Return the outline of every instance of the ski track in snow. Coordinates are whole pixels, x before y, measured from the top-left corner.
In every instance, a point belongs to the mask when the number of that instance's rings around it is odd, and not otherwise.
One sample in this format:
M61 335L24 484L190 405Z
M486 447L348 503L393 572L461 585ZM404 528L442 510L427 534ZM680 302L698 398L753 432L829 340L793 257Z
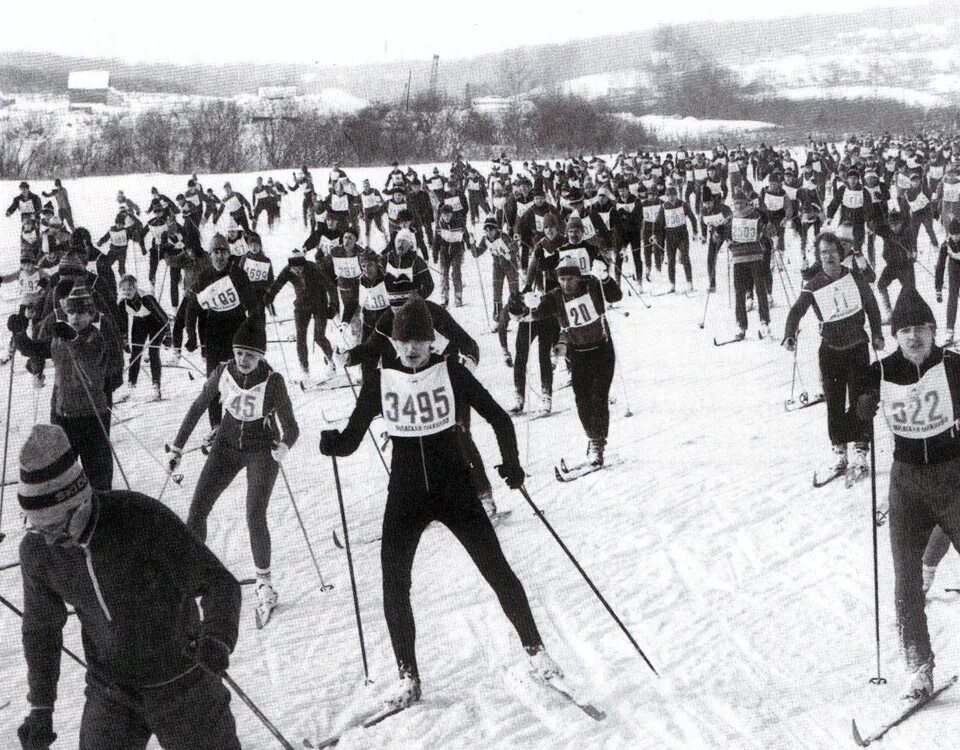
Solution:
M815 748L850 745L850 717L867 733L895 700L901 673L893 614L892 570L886 526L880 529L882 671L891 685L874 687L873 603L869 481L847 491L841 482L811 490L810 473L829 457L823 406L786 414L792 357L778 346L788 305L777 279L771 341L757 341L755 310L746 342L717 349L710 342L733 331L725 258L718 262L718 289L701 332L704 293L657 297L648 311L632 296L617 304L631 316L610 315L618 357L609 451L625 462L565 485L553 480L553 466L562 456L576 461L587 444L573 407L553 418L515 423L529 492L661 672L660 680L649 671L518 493L507 490L493 468L500 459L492 431L477 418L475 432L500 508L514 510L497 535L527 591L546 644L573 683L609 715L597 723L556 695L509 677L523 667L524 653L490 590L446 529L433 526L423 537L414 569L412 593L424 690L424 703L369 730L348 731L340 746L347 750L372 747ZM240 638L230 669L235 679L296 747L303 738L327 737L377 700L396 675L382 611L378 543L353 545L372 684L364 687L345 554L331 543L331 530L342 533L330 463L316 451L325 413L349 414L352 392L306 393L289 389L303 432L284 465L326 579L336 587L322 594L284 485L278 480L269 509L279 610L262 632L253 625L253 588L245 586ZM72 180L68 184L76 218L97 238L111 222L117 188L144 206L151 185L172 196L186 183L182 176L141 175ZM353 456L339 461L352 539L377 537L387 479L368 439ZM140 414L127 425L159 460L200 384L181 370L164 369L165 403L124 405L119 411ZM241 475L220 499L209 520L209 545L239 578L253 574L243 509L247 483ZM451 312L482 344L479 378L503 404L510 404L513 380L486 328L475 261L467 257L464 268L466 307ZM940 566L928 614L940 680L958 670L957 597L942 590L957 581L957 557L951 553ZM10 747L25 709L26 685L17 618L0 611L0 661L6 696L15 701L0 717L0 746ZM82 704L82 671L64 658L55 723L62 747L76 747ZM949 694L885 738L884 748L913 747L942 730L958 699ZM164 480L160 468L121 426L112 432L133 488L156 496ZM266 251L279 272L290 249L304 241L297 193L283 202L283 222L273 231L261 226ZM18 357L8 476L33 420L35 393ZM809 315L802 324L798 391L818 392L815 322ZM204 457L198 451L183 458L184 486L169 485L163 500L184 519ZM232 703L245 748L273 748L276 742L237 698ZM14 560L20 535L13 488L9 486L0 563ZM878 492L885 496L893 441L879 426ZM20 573L15 569L0 573L0 593L21 604ZM705 245L691 243L696 289L706 289ZM256 174L200 177L219 191L224 178L248 194ZM13 266L15 224L4 223L1 267ZM799 289L799 240L788 235L788 270ZM386 169L350 169L352 178L382 185ZM78 624L70 617L63 642L80 652ZM287 288L278 299L278 317L289 317L293 293ZM146 260L131 248L130 268L145 279ZM570 388L555 392L555 408L574 406ZM931 267L936 258L922 232L920 260ZM932 300L932 279L918 267L919 288ZM49 384L39 395L38 418L48 413ZM279 345L271 345L268 361L283 372ZM528 365L527 384L537 383L535 356ZM3 181L0 196L16 193L16 181ZM489 259L480 258L483 284L489 284ZM283 343L287 363L295 364L295 347ZM287 180L290 170L262 173ZM625 387L633 417L625 419Z

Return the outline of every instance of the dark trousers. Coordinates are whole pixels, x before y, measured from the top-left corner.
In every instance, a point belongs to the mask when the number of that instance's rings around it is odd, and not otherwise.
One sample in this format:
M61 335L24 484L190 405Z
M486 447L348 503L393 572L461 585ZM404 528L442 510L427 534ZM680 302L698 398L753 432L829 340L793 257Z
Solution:
M908 287L916 287L914 263L911 261L900 263L888 263L884 268L877 281L877 286L885 300L889 301L887 291L890 284L895 280L899 280L901 284L901 289Z
M170 298L172 307L176 309L179 305L179 300L181 277L181 268L177 267L169 266L170 288Z
M174 319L172 335L174 349L181 349L186 319L186 313L188 306L185 304L178 308Z
M135 320L132 326L130 345L130 361L128 371L128 380L131 385L136 385L145 346L147 350L152 382L155 386L161 383L161 364L159 350L161 343L160 329L149 325L138 325L139 321Z
M503 305L503 287L505 282L508 289L508 295L518 292L518 270L508 258L500 257L494 257L492 265L492 291L493 316L496 320Z
M801 243L801 250L805 253L808 241L808 237L812 231L814 240L819 234L822 223L820 219L818 219L813 222L807 222L801 221L799 231ZM872 265L872 254L870 258Z
M958 300L958 295L960 295L960 261L948 258L947 265L947 275L948 285L947 298L946 327L950 330L954 329L957 316Z
M765 266L765 261L756 261L734 263L733 268L736 321L741 328L746 330L748 323L746 307L746 296L756 285L757 291L757 300L761 322L770 323L768 290L766 275L768 270Z
M97 415L77 417L63 417L52 413L51 422L62 427L72 448L78 454L83 468L92 487L97 490L108 490L112 489L113 458L108 437L104 433L101 420L105 428L110 423L110 412L104 412L98 421Z
M889 489L889 530L895 577L894 595L898 630L908 668L915 669L932 657L925 607L925 595L922 588L922 561L934 528L939 526L956 548L960 548L960 509L956 488L960 480L960 458L941 463L929 465L909 464L894 460L891 469Z
M675 236L666 235L665 239L668 268L668 277L671 284L675 283L675 272L678 252L681 264L684 270L685 276L687 282L692 282L692 272L689 254L689 239L685 231Z
M593 349L585 351L570 350L569 359L572 387L579 417L588 439L607 439L609 427L609 393L613 378L615 366L615 353L612 341L607 340Z
M120 246L111 245L110 250L107 257L111 264L117 261L119 271L121 276L126 275L126 265L128 245Z
M205 335L204 350L206 369L206 374L208 378L221 363L230 361L233 357L232 346L233 331L217 336ZM218 394L211 402L208 408L208 418L212 429L218 427L222 418L222 405Z
M218 438L214 443L197 483L188 515L187 526L200 540L205 542L207 531L207 519L218 498L242 469L246 469L247 484L246 513L253 559L257 569L269 569L271 561L271 541L266 517L268 505L279 470L279 465L273 458L269 447L244 451L238 450Z
M521 394L525 391L526 373L530 347L533 339L537 339L538 347L541 389L545 395L552 395L553 371L551 356L552 347L559 341L559 325L555 316L541 320L527 321L519 321L515 344L514 380L516 391Z
M833 445L845 444L851 441L869 441L870 425L857 420L852 423L847 416L848 402L851 407L856 405L857 399L867 390L869 383L869 367L870 363L868 346L865 342L857 346L843 350L838 350L822 345L819 350L819 361L823 388L827 409L828 435Z
M314 342L319 345L324 355L330 361L332 357L333 349L325 333L327 320L324 311L294 307L294 318L296 333L296 346L299 363L304 370L309 370L309 354L307 344L307 329L311 318L314 323Z
M234 719L230 709L230 695L220 678L198 667L174 681L160 687L135 690L109 685L87 672L86 700L81 721L79 750L143 750L154 735L165 750L197 750L201 748L217 748L221 750L241 750Z
M934 222L932 210L928 207L915 216L911 217L911 229L915 248L917 245L921 228L925 229L931 244L934 249L938 248L939 244L934 227Z
M648 271L648 273L653 264L654 259L656 270L660 272L663 261L664 253L663 248L660 244L656 242L652 229L647 234L643 244L645 261Z
M447 527L464 548L496 595L505 614L516 630L524 647L531 651L542 644L524 589L504 556L495 532L474 490L460 482L450 481L427 492L421 486L400 490L392 478L384 515L381 554L384 611L398 668L415 676L419 675L415 649L416 631L410 598L411 574L414 558L422 533L432 521L438 521Z
M716 264L719 251L722 245L722 242L715 233L710 238L708 246L707 263L708 268L709 286L713 290L716 286Z

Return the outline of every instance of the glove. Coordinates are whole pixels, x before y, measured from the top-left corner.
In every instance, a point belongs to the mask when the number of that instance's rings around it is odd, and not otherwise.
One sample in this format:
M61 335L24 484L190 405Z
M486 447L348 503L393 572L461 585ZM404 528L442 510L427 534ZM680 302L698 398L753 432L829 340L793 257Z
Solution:
M530 291L525 293L523 296L523 301L525 306L532 311L540 306L541 302L542 296L539 292Z
M461 355L460 360L461 364L469 371L475 374L478 364L474 359L465 355Z
M567 348L566 344L562 343L558 343L553 347L551 351L551 355L554 360L557 360L561 358L566 359L567 355Z
M783 345L787 351L791 352L795 351L796 347L796 340L792 337L784 338Z
M173 344L173 340L171 335L168 330L163 336L161 342L162 346L166 348L171 348Z
M872 421L878 410L880 400L878 394L874 392L867 392L859 396L856 406L856 414L861 421Z
M57 338L67 341L71 341L75 339L77 335L76 330L65 321L57 321L53 328L53 335Z
M228 646L218 639L210 636L200 636L193 646L191 655L201 667L215 674L223 674L229 666L230 656L230 650Z
M339 430L325 430L321 432L319 448L322 455L332 456L336 455L337 444L341 434Z
M24 720L17 732L23 750L49 750L50 745L56 740L58 735L52 731L52 709L34 708Z
M516 459L514 461L497 466L498 473L503 478L510 489L517 489L521 487L525 480L525 473L519 463Z
M334 305L329 305L326 310L326 316L328 320L332 320L338 315L339 311L338 307Z
M605 281L609 276L607 269L607 265L600 259L595 259L591 266L591 273L601 282Z
M129 344L125 344L124 343L123 348L124 353L129 354L131 353L131 348Z
M196 351L197 347L197 343L196 338L192 336L188 336L187 340L185 344L185 347L188 352L192 352Z
M15 335L19 333L25 333L28 327L28 321L25 316L14 313L9 316L7 322L7 327L10 332Z
M176 471L182 460L182 451L180 448L170 445L169 451L172 455L168 462L169 472L172 473Z
M289 451L289 446L282 442L280 442L270 451L273 458L278 464L283 462L284 459Z
M942 291L937 290L936 295L936 300L939 304L943 302L943 296Z
M142 248L141 251L142 255L145 256L147 255L147 250L144 248Z
M885 341L882 335L878 335L873 338L872 344L875 351L883 351L885 347Z

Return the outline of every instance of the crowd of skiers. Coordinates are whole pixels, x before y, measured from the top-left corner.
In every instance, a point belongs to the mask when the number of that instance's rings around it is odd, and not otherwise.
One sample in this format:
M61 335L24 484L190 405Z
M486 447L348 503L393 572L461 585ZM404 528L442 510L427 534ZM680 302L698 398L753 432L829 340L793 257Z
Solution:
M323 387L359 364L363 380L346 429L324 431L319 451L337 457L355 452L374 417L382 416L394 445L382 544L385 613L402 682L393 703L402 708L420 697L409 573L420 535L434 519L448 525L491 585L542 680L562 674L544 649L523 588L503 556L493 528L498 515L483 459L471 435L471 409L493 426L501 454L498 472L512 489L524 482L513 423L536 394L535 418L550 415L557 368L568 373L588 449L580 472L604 467L616 357L608 309L622 299L622 283L638 295L676 294L678 262L686 294L693 292L694 263L705 262L707 303L717 289L717 260L726 249L738 341L745 339L751 307L758 307L761 338L768 338L775 275L792 286L784 256L788 230L800 238L800 290L788 315L782 343L795 351L800 320L811 307L821 323L820 367L834 461L827 474L866 477L873 416L880 402L897 442L888 508L897 579L897 617L912 681L906 693L915 699L931 692L933 663L922 598L949 543L960 543L960 507L947 490L960 476L960 444L954 421L960 410L960 359L934 342L934 315L916 290L914 266L922 233L939 249L935 283L938 303L947 278L947 345L952 344L960 278L960 144L934 136L898 139L887 134L834 146L810 142L801 165L786 146L636 154L515 163L503 156L482 170L457 156L446 173L421 174L393 163L381 191L365 179L359 188L337 164L321 186L305 165L286 183L258 178L249 200L226 182L220 195L193 175L173 200L153 187L145 211L119 191L115 221L98 240L76 222L62 181L38 197L24 181L6 213L20 215L20 270L2 281L19 283L18 310L7 320L12 339L3 359L22 354L38 389L53 365L49 424L36 425L22 452L19 494L29 531L21 547L25 594L24 635L32 709L19 734L25 748L49 746L65 600L75 604L91 660L82 747L140 747L152 733L172 747L238 747L221 684L207 677L225 670L238 633L239 587L204 546L207 515L242 468L247 472L247 519L254 562L257 627L267 625L279 600L272 584L267 504L300 431L287 387ZM204 411L212 430L202 441L209 454L196 486L186 525L143 496L114 490L113 409L136 392L142 358L148 359L153 399L162 399L162 367L180 364L200 348L206 378L168 449L173 473ZM176 583L156 573L162 599L193 614L163 627L160 650L191 654L186 662L138 654L138 599L96 576L119 577L113 557L156 568L151 552L162 540L142 538L145 523L168 529L171 542L156 555L197 559L198 579ZM463 306L463 265L468 255L489 265L486 323L496 331L517 392L508 416L473 375L481 349L448 310ZM276 274L256 228L265 212L268 232L280 219L282 199L301 189L304 239ZM299 378L285 377L267 364L268 331L281 331L274 303L290 285ZM172 715L205 707L223 720L194 722L173 740ZM899 349L871 365L870 349L883 351L887 323ZM536 338L540 387L527 385L526 370ZM148 258L146 279L130 275L127 252ZM121 649L114 640L115 617L130 632ZM312 345L319 349L320 372L310 375ZM89 571L96 599L84 588L82 570ZM895 306L888 292L894 279L901 285ZM883 269L875 273L878 237ZM513 352L507 334L516 322Z

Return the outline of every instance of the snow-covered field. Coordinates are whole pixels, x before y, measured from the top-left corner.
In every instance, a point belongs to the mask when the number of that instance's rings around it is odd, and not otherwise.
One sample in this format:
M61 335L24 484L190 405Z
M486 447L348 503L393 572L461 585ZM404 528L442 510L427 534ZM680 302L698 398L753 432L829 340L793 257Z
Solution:
M624 462L568 485L555 482L552 465L562 456L579 456L586 444L564 376L558 373L553 418L516 424L530 493L634 635L662 676L658 679L647 669L521 497L505 488L491 467L500 461L491 430L475 419L475 436L495 485L497 505L514 512L497 533L528 594L547 646L566 671L609 715L599 723L549 693L519 688L511 674L522 668L523 652L495 599L452 536L440 526L424 534L414 570L413 597L424 691L422 704L369 730L347 733L341 748L834 748L851 746L850 717L868 731L896 697L901 675L892 607L892 574L886 528L880 528L880 603L883 687L867 684L874 671L870 483L847 490L837 483L812 491L811 472L830 455L822 406L787 415L782 403L790 394L792 357L777 345L788 306L784 287L775 279L774 342L757 341L755 312L746 342L717 349L710 342L734 330L725 257L719 258L718 293L710 300L704 331L698 327L706 299L706 248L694 242L695 294L649 298L650 310L630 295L609 314L618 354L609 453ZM377 534L386 492L386 476L369 442L340 463L373 685L364 687L345 555L330 540L340 521L330 463L317 452L319 432L352 408L350 389L305 394L294 388L292 396L303 434L286 461L287 473L331 591L322 594L282 481L275 489L270 516L280 608L265 630L254 629L251 590L246 589L240 639L230 673L297 748L304 737L326 736L372 702L396 677L382 612ZM124 407L137 418L113 430L117 448L133 487L156 496L163 482L162 452L200 385L183 370L164 370L165 402ZM186 184L183 176L141 175L68 181L76 219L97 237L111 222L117 188L145 207L151 185L172 196ZM487 256L465 264L466 306L451 312L481 343L480 379L506 406L513 380L488 329L479 284L490 284ZM16 747L15 731L27 707L18 618L0 609L0 706L0 747ZM942 590L958 581L957 557L951 553L941 566L928 609L939 680L960 670L958 600ZM253 574L243 510L245 482L239 477L210 516L209 545L239 578ZM956 743L958 695L949 693L884 739L884 748L946 747ZM14 377L8 477L32 422L48 409L49 388L36 392L18 360ZM75 747L83 702L81 669L64 658L55 723L59 747ZM304 237L297 193L284 206L281 226L261 233L276 268ZM194 452L185 458L183 487L169 486L163 501L185 518L203 458ZM278 744L239 700L232 702L245 748L274 748ZM807 391L818 391L815 322L808 317L800 343L800 374ZM20 535L14 488L7 488L0 564L15 560ZM4 268L15 262L17 235L13 218L0 225ZM892 447L886 434L880 438L878 491L885 494ZM0 594L21 603L19 571L0 572ZM294 344L272 345L268 360L280 371L295 361ZM793 287L799 287L799 241L789 237L787 271ZM236 188L248 194L256 175L226 175ZM385 168L349 172L382 186ZM64 632L67 647L81 649L76 621ZM932 300L932 279L918 266L919 288ZM288 317L292 294L288 288L278 300L280 317ZM935 255L923 237L920 260L932 269ZM145 260L131 251L131 266L146 276ZM16 181L0 182L0 196L13 196ZM225 176L199 177L219 190ZM527 383L536 383L537 364L531 361ZM9 370L0 373L4 401ZM654 291L665 288L665 276L651 284Z
M681 142L685 139L698 138L714 134L743 134L779 128L775 123L751 120L702 119L693 117L683 117L652 114L637 116L631 113L622 112L616 115L622 119L640 123L647 132L659 139L669 142Z

